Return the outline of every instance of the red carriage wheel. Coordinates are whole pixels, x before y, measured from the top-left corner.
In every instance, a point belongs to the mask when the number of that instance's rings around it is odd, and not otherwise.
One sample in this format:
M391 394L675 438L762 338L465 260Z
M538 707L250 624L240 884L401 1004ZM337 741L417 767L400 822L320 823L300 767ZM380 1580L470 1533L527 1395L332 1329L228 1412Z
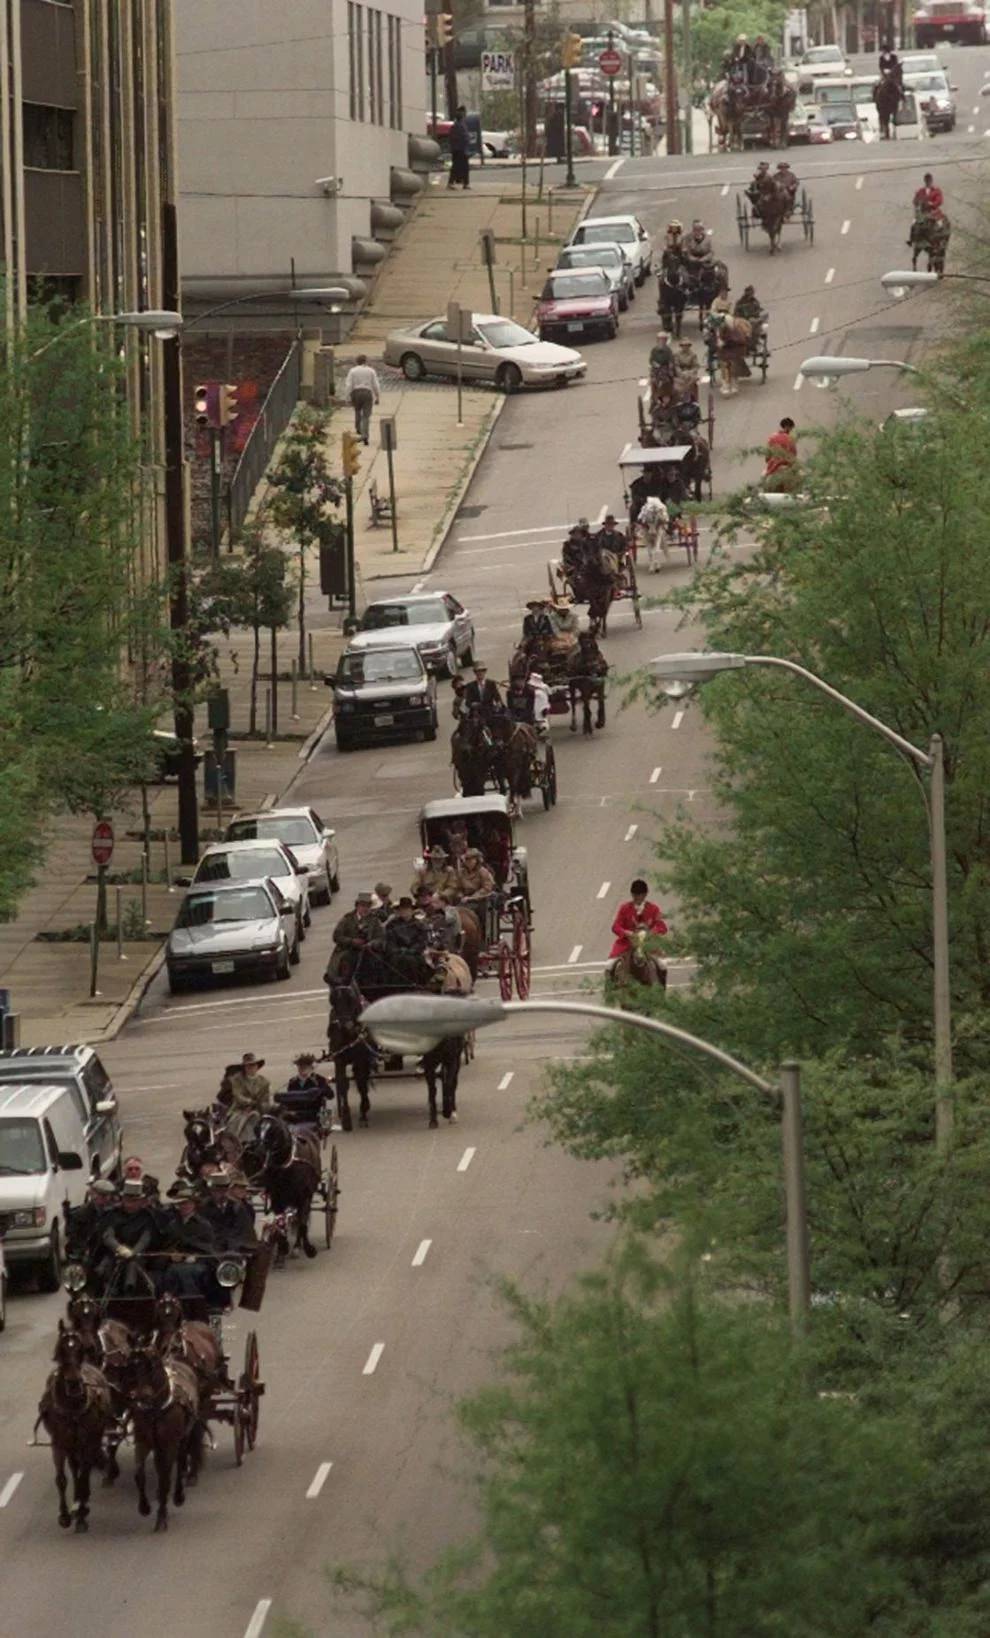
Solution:
M515 921L513 931L513 970L516 992L520 1000L525 1000L530 993L531 970L531 948L529 934L525 921L521 915Z
M502 1000L506 1002L511 1000L513 987L513 956L508 945L503 940L498 947L498 971L500 994Z

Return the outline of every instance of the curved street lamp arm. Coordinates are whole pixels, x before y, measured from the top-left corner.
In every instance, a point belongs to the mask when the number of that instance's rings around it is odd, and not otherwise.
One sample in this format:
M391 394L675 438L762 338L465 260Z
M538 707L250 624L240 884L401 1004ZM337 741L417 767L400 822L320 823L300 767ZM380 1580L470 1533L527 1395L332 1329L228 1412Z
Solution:
M734 1057L711 1043L677 1027L652 1018L590 1003L575 1003L555 1001L528 1000L503 1003L504 1015L538 1011L554 1013L578 1014L596 1018L602 1021L641 1029L702 1053L776 1101L780 1099L780 1090Z
M848 697L827 683L816 674L796 662L776 656L760 655L746 655L743 662L747 665L757 665L784 669L800 677L838 704L850 715L879 734L890 744L917 765L929 769L934 765L932 756L909 741Z

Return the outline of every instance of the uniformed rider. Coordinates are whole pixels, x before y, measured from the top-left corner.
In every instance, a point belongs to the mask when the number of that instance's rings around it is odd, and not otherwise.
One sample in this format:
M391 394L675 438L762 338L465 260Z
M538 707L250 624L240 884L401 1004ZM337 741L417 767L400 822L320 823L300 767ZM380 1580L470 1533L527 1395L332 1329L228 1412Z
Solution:
M164 1262L163 1289L180 1297L197 1296L211 1300L216 1296L215 1259L221 1248L212 1225L201 1212L197 1192L191 1183L183 1180L174 1185L169 1192L172 1204L162 1212L163 1249L172 1255L173 1260Z
M315 1069L315 1055L311 1052L303 1051L293 1061L297 1072L287 1080L286 1088L275 1093L273 1102L281 1116L291 1125L305 1125L319 1128L323 1108L332 1104L333 1094L329 1080Z

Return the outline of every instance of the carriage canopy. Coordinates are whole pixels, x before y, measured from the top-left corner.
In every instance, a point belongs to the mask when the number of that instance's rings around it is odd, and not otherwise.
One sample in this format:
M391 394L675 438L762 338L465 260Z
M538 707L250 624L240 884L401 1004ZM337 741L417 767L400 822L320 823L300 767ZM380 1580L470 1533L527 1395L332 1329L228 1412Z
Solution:
M681 465L693 452L691 446L678 446L644 447L638 444L629 443L625 445L618 459L620 469L649 467L663 465Z

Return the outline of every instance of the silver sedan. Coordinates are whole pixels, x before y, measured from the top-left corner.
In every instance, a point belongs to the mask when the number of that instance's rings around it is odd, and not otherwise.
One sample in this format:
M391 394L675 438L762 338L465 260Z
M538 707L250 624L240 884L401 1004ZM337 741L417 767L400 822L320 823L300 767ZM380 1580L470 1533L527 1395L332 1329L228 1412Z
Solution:
M390 333L384 349L385 363L400 367L408 380L420 380L427 374L456 377L460 352L463 382L489 382L508 393L522 386L561 384L584 377L588 365L575 350L544 341L512 320L495 315L474 314L472 340L458 348L455 341L448 339L446 318L436 318L418 326Z

